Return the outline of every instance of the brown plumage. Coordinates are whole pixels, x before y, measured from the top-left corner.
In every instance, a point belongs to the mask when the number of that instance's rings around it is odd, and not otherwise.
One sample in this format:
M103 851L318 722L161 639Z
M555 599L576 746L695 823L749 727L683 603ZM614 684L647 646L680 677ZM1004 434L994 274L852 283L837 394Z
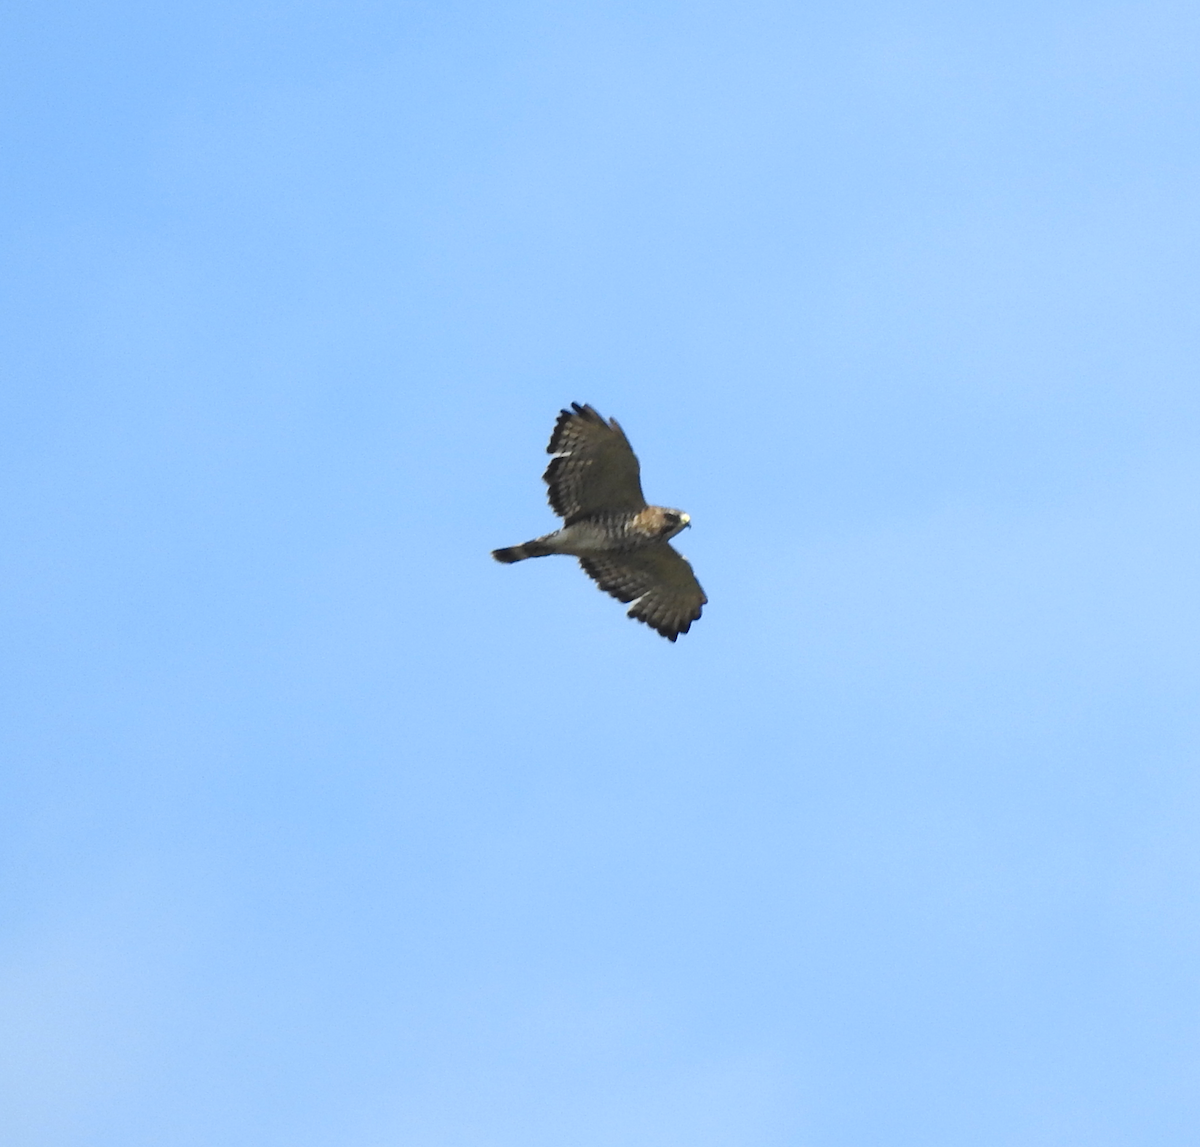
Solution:
M683 511L647 505L641 490L639 462L616 419L606 421L589 405L574 404L559 415L546 451L554 455L545 472L551 507L565 521L562 529L518 546L493 551L493 558L506 564L557 553L576 555L584 569L602 589L631 606L627 615L647 624L673 643L698 618L707 599L689 564L668 542L691 522Z

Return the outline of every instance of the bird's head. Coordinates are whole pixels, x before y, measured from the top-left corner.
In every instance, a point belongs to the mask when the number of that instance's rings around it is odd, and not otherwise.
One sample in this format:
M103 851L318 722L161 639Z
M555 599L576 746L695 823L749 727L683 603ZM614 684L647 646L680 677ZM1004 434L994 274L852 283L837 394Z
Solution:
M690 516L682 511L663 508L662 513L661 540L668 540L690 526Z

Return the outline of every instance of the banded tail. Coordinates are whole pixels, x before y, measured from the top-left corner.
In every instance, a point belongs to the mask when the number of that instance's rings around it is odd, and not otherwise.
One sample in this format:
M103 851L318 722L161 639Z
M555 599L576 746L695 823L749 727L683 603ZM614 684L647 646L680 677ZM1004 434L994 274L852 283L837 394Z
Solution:
M510 564L531 558L547 556L555 552L540 539L535 539L522 545L491 551L495 560L506 564Z

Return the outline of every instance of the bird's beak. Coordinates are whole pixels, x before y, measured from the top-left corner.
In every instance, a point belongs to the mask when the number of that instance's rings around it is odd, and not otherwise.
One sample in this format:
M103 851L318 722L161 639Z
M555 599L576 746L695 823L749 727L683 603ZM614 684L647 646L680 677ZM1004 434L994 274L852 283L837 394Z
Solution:
M685 528L690 528L691 524L690 515L685 513L681 515L681 520L683 523Z

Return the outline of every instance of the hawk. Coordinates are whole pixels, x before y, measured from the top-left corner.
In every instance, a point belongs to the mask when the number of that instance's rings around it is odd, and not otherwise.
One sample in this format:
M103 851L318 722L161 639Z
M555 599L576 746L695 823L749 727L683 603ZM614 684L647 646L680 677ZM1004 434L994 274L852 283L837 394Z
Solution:
M572 404L572 410L561 410L546 451L553 456L543 476L549 488L549 505L564 521L563 528L524 544L491 552L496 561L508 564L553 554L577 556L583 569L604 591L630 606L628 614L673 642L699 617L707 599L687 560L669 544L669 540L691 524L688 513L646 504L641 488L639 462L616 419L605 420L590 405Z

